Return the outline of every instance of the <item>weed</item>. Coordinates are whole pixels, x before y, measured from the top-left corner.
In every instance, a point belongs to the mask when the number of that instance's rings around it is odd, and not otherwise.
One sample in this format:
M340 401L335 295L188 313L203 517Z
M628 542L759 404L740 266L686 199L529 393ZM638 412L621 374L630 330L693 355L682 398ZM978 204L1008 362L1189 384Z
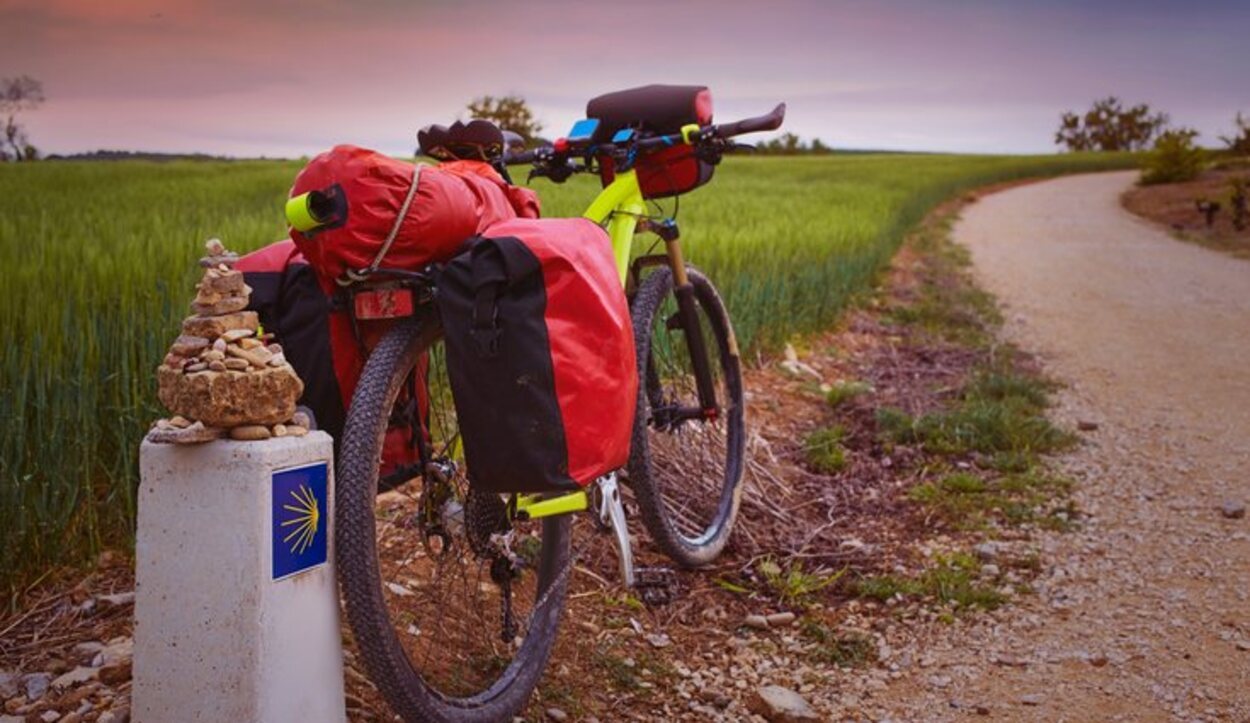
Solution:
M898 409L882 408L877 413L878 430L887 441L905 444L922 444L927 451L938 454L966 455L974 452L990 455L1006 468L1023 469L1036 455L1059 451L1072 445L1076 439L1073 434L1057 427L1046 418L1044 412L1050 383L1020 373L999 371L979 374L962 390L959 400L953 408L914 418Z
M799 561L790 561L784 571L772 558L766 558L757 564L757 570L767 588L766 592L777 598L785 606L800 606L809 604L813 595L835 583L846 573L846 567L836 572L807 572Z
M819 645L812 655L818 662L839 667L865 667L877 659L877 649L872 639L862 633L852 632L839 633L821 622L809 619L804 621L801 627L801 635Z
M915 486L906 493L909 500L926 508L928 512L961 529L980 529L992 520L1011 525L1037 523L1049 526L1062 519L1052 513L1039 516L1038 511L1055 499L1065 497L1070 491L1072 482L1068 479L1031 468L1026 472L988 480L969 473L956 473Z
M872 386L866 383L857 381L840 381L832 386L825 396L827 403L832 407L836 408L849 401L859 396L873 392Z
M976 578L980 567L971 556L960 553L938 558L933 566L928 568L915 578L893 575L863 577L852 586L852 592L860 597L886 601L897 596L905 598L929 598L941 604L953 606L957 610L980 609L991 610L1001 606L1006 600L1005 596L992 587L979 583Z
M804 443L803 449L806 460L811 468L818 472L826 474L834 474L842 470L846 465L846 451L842 444L845 433L844 427L836 426L821 428L809 434Z
M615 689L623 691L634 691L640 689L642 682L638 674L636 663L616 654L610 649L603 647L598 647L592 655L592 661L595 667L604 673L607 679Z

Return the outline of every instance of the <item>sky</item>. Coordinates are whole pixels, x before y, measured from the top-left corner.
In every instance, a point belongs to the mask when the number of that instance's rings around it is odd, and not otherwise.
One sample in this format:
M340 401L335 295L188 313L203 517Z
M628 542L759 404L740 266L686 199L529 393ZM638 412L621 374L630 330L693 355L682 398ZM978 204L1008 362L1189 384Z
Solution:
M1250 1L1060 0L1019 2L978 0L673 0L504 2L477 0L0 0L0 77L27 74L42 80L48 102L26 118L32 141L47 154L112 149L299 157L345 141L396 154L412 153L418 127L463 118L466 102L482 94L520 94L529 101L551 137L560 135L582 114L587 99L604 92L655 82L708 85L714 98L717 121L765 113L781 100L789 104L785 129L838 147L971 152L1050 152L1060 112L1083 109L1108 93L1165 110L1175 124L1195 127L1205 145L1217 145L1238 111L1250 112Z

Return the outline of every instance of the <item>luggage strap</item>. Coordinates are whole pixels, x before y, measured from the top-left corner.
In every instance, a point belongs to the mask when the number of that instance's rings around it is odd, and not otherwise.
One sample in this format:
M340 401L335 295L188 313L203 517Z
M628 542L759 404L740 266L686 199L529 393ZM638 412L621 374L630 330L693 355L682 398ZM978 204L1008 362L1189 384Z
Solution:
M470 335L477 347L478 354L484 358L493 358L499 354L501 331L498 322L498 298L508 278L505 258L496 244L481 243L472 250L472 279L474 298Z
M395 220L377 255L368 266L358 270L347 269L343 276L335 280L339 285L344 286L365 280L380 267L381 263L393 244L407 215L417 190L422 169L427 165L418 162L414 166L412 181Z

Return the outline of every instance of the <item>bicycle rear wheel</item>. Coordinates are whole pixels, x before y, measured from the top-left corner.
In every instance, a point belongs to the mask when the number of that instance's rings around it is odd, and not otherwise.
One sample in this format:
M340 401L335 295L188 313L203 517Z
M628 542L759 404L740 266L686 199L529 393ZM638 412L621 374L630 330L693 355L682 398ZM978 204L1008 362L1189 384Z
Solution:
M566 516L527 522L511 522L500 496L475 494L469 489L442 354L441 331L432 315L425 324L407 323L393 329L371 353L350 406L341 447L336 496L336 559L347 618L367 672L396 713L408 721L506 721L524 706L540 678L552 649L565 599L569 553L569 522ZM379 473L388 429L415 422L428 442L431 467L378 496Z
M641 379L628 472L644 523L658 546L679 565L692 568L710 564L726 546L739 508L745 441L743 393L740 364L728 314L712 283L695 268L687 268L709 367L720 409L713 418L692 418L682 411L700 407L692 362L677 307L672 272L664 267L646 277L635 296L632 309L637 356Z

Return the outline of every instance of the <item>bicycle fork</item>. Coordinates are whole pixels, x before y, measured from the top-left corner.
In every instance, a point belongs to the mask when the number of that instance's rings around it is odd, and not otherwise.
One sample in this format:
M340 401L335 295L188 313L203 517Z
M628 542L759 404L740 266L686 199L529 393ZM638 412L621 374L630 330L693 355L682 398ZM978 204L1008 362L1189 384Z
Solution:
M674 294L678 305L677 320L684 333L691 360L692 370L695 376L699 405L699 410L678 410L682 417L691 416L713 421L720 413L708 357L708 352L698 316L697 301L694 288L689 279L680 244L680 237L677 225L671 220L658 228L656 232L665 243L668 259L674 282Z

